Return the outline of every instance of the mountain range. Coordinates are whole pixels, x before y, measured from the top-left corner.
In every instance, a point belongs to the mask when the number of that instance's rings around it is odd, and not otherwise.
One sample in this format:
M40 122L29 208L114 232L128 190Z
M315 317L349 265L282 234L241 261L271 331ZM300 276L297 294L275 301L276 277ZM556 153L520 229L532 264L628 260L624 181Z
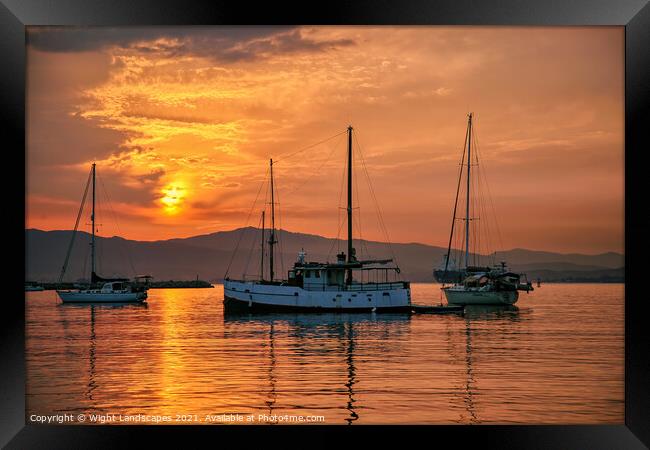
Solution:
M133 277L137 274L150 274L157 280L187 280L197 278L214 282L222 281L227 272L230 277L239 277L244 273L251 277L258 276L261 262L261 233L259 229L248 227L185 238L153 241L138 241L116 237L97 237L97 272L104 277L119 276ZM593 255L572 253L565 254L516 248L498 253L498 259L506 261L512 270L526 273L531 280L540 278L544 281L624 281L624 255L612 252ZM446 248L416 243L394 243L390 245L376 241L354 240L359 259L386 258L394 257L399 265L403 279L418 282L432 282L432 270L440 266ZM60 274L72 234L70 230L44 231L36 229L26 229L26 279L44 282L55 281ZM337 252L346 251L346 241L322 236L279 230L277 234L279 243L276 247L276 277L284 277L302 248L306 251L308 261L335 261ZM90 270L90 234L78 231L70 256L64 281L72 281L87 277ZM264 268L268 274L268 259Z

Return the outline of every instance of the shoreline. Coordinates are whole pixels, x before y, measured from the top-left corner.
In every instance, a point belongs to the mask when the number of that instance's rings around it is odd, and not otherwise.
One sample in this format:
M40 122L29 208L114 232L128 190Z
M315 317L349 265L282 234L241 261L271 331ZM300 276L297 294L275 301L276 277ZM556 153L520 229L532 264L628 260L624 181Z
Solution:
M159 289L182 288L194 288L198 289L205 288L214 288L212 283L202 280L167 280L165 281L157 281L148 283L147 285L149 289ZM41 283L37 282L31 282L29 284L43 287L43 290L60 290L77 289L78 283L65 283L45 282Z

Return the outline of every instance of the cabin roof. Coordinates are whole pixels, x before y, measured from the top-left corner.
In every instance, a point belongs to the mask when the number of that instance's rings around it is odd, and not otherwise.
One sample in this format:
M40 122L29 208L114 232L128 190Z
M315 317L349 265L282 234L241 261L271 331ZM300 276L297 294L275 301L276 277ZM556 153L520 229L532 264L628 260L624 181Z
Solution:
M341 263L330 263L308 262L302 263L296 262L294 265L294 269L338 269L361 268L362 264L358 262L353 262L349 263L345 262Z
M375 261L363 261L343 262L331 263L309 262L295 262L292 270L307 270L311 269L314 270L318 269L323 270L340 270L351 269L374 270L397 270L398 266L386 266L386 262L390 262L390 260L379 260Z
M485 273L476 273L466 278L465 281L477 281L481 279L482 278L487 277L487 274Z

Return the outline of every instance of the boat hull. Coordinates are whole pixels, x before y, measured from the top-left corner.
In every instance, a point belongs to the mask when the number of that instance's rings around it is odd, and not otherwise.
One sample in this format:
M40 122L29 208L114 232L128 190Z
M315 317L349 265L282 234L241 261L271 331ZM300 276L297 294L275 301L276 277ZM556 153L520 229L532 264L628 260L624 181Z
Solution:
M451 305L460 305L464 306L469 305L513 305L518 299L518 291L489 291L467 290L455 290L451 288L448 289L443 289L448 303Z
M224 313L279 312L411 312L410 288L399 289L391 288L370 290L366 288L362 289L310 291L294 286L235 281L225 281L224 286Z
M138 303L146 301L147 296L146 292L107 293L78 291L57 291L59 298L65 303Z

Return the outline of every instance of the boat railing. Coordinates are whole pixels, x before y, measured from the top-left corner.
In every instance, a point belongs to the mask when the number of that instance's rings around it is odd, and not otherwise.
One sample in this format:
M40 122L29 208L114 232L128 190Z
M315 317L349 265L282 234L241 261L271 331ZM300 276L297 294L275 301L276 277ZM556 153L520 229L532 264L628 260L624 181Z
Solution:
M313 283L315 284L306 284L302 287L306 290L311 291L375 291L382 290L403 289L408 288L408 282L399 281L395 282L364 283L354 283L350 285L332 285Z
M372 291L398 289L405 289L409 287L409 282L405 281L395 281L391 282L378 282L362 283L354 282L350 285L344 284L306 283L303 283L302 288L309 291ZM242 277L241 279L225 281L234 281L246 283L257 283L269 285L286 286L299 287L299 285L285 281L276 280L272 283L268 281L260 282L259 278L248 277Z

